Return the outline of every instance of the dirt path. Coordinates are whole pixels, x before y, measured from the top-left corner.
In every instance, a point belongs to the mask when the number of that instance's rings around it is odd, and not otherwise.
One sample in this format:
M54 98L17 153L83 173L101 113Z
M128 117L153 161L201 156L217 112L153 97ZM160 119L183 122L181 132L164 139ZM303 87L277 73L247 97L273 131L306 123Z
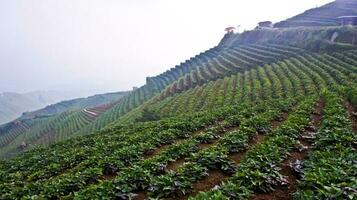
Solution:
M311 117L312 117L312 126L306 127L299 140L299 145L294 151L290 153L289 157L283 162L281 173L287 178L289 184L285 187L281 187L272 192L268 193L260 194L256 194L249 199L251 200L289 200L293 199L293 194L297 189L298 184L297 180L300 178L299 174L301 167L301 161L307 157L311 144L308 139L311 135L317 132L323 117L323 110L325 103L323 99L320 99L316 105L315 110Z
M83 109L83 111L91 115L95 116L99 115L97 113L90 111L86 109Z
M208 173L209 175L204 177L204 178L193 184L193 188L196 190L192 193L190 193L190 196L196 194L200 191L206 191L212 188L218 184L223 180L229 177L230 176L226 174L219 170L209 170ZM189 195L186 195L186 196L174 198L167 198L167 200L177 200L188 199Z
M346 101L345 103L347 108L350 119L352 123L353 130L356 134L357 132L357 110L350 102Z

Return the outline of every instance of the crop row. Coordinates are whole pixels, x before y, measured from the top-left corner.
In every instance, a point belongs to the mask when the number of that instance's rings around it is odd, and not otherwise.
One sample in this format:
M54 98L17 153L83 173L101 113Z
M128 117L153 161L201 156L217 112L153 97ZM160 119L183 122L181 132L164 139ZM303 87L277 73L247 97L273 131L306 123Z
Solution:
M192 199L248 199L255 191L263 191L265 192L274 190L277 187L286 184L286 181L280 172L280 166L282 162L287 156L290 151L296 146L298 139L304 128L310 124L310 115L312 114L314 105L316 101L316 96L311 96L305 98L294 111L290 113L286 121L283 122L278 128L268 135L264 141L248 151L237 167L235 174L230 178L211 190L206 192L202 192Z
M80 129L84 127L90 123L103 112L104 112L111 107L109 106L102 109L99 109L95 116L88 113L80 110L76 111L70 111L64 112L60 114L48 117L40 118L29 120L29 126L24 126L20 131L14 132L10 132L0 138L0 141L5 142L7 145L0 149L0 153L3 157L10 156L10 154L19 152L19 147L22 142L26 142L26 150L33 147L37 145L47 145L59 141L63 140L69 137L74 133ZM18 127L22 127L21 124L15 126ZM6 138L10 138L12 140L6 140Z
M261 65L266 63L270 63L298 54L293 51L285 49L288 47L282 46L277 47L275 46L271 47L268 45L265 46L261 45L243 45L241 46L222 50L219 56L210 59L209 62L202 64L202 66L176 81L168 88L163 92L161 98L180 92L187 90L197 85L200 85L210 80L214 80L235 73L239 71L243 71L249 68L257 65ZM285 54L281 52L286 52Z
M333 55L324 54L324 55L313 54L309 55L300 56L257 68L253 68L244 72L196 87L180 94L157 101L151 102L143 106L164 116L185 113L195 110L209 109L215 106L230 105L241 102L254 101L265 99L283 97L294 95L307 94L311 94L326 88L332 88L338 85L347 85L353 81L356 74L357 67L354 63ZM135 113L139 115L139 110L129 116L125 116L122 120L126 120L130 118L135 118ZM341 55L350 54L348 52Z
M357 156L355 147L357 140L356 134L352 130L352 125L348 115L342 98L335 94L330 92L325 92L324 94L326 101L326 107L324 110L324 117L319 131L314 140L312 151L307 160L303 162L302 171L302 178L299 185L299 190L295 195L297 199L353 199L357 198L356 192L357 182L356 180L357 168L356 162Z
M2 178L3 184L1 185L2 189L5 194L12 191L13 195L19 195L17 189L25 187L29 193L39 190L43 190L46 182L51 187L62 187L54 184L66 180L75 180L79 179L84 180L95 177L101 174L109 168L119 168L125 166L130 161L142 159L138 151L143 153L147 150L163 143L169 142L178 137L187 137L187 131L193 131L202 126L230 113L234 113L245 107L242 104L242 108L234 107L221 111L213 112L209 115L203 115L196 119L194 117L182 119L182 118L157 122L158 123L144 123L139 133L140 126L136 124L134 129L130 131L129 127L121 127L109 130L111 134L96 136L78 143L79 147L76 147L63 144L57 144L56 153L50 151L41 153L38 151L32 152L34 155L26 155L33 159L26 159L27 163L23 163L21 158L11 160L3 167L5 175ZM40 181L47 178L51 178L45 181ZM156 131L156 137L152 136ZM60 175L64 169L65 173ZM10 180L12 183L5 183ZM121 134L115 134L122 131L123 130ZM64 184L63 188L66 189ZM66 150L71 149L71 151Z
M245 70L257 65L272 62L281 59L301 54L303 50L298 48L282 45L266 44L268 45L243 45L236 49L223 49L219 50L214 48L196 56L176 67L162 74L155 77L151 77L147 78L147 84L133 91L111 109L96 119L94 122L78 131L75 135L81 135L93 132L99 130L145 102L161 92L161 97L166 97L181 91L187 90L196 86L197 85L201 85L211 80L215 80L240 71Z
M224 156L220 158L222 152L207 149L204 157L198 156L203 154L201 152L191 155L190 154L197 151L197 145L199 143L210 141L212 138L216 138L218 133L228 127L233 126L228 117L222 130L219 126L183 142L170 147L156 156L138 163L120 172L115 179L108 181L104 181L94 186L88 188L76 194L75 198L79 199L98 198L113 198L117 196L125 197L132 196L132 193L139 190L144 190L156 183L156 176L166 172L166 168L167 164L185 156L189 159L201 157L202 159L206 158L212 161L216 160L217 162L224 160ZM280 109L286 109L295 101L286 101L274 105L268 106L271 109L266 109L267 106L263 104L253 109L247 109L245 113L241 113L236 116L234 121L235 123L239 122L239 129L243 128L245 130L253 134L254 134L257 128L265 128L268 120L277 116ZM248 138L239 138L239 136L234 140L235 131L231 133L225 133L222 138L218 141L219 145L233 151L239 147L235 147L235 142L239 142L240 140L248 140ZM185 145L194 143L196 147L187 152L187 148L178 148ZM262 126L253 125L253 122L257 122L258 119L262 121L258 124ZM173 181L167 181L168 186L172 186ZM186 190L184 188L178 188L177 192ZM254 110L261 113L257 115L252 111ZM196 168L193 163L188 166ZM165 176L170 176L171 172L169 171ZM171 155L173 151L172 149L176 150L175 154ZM258 115L248 119L245 118L251 116ZM241 145L240 142L236 145Z

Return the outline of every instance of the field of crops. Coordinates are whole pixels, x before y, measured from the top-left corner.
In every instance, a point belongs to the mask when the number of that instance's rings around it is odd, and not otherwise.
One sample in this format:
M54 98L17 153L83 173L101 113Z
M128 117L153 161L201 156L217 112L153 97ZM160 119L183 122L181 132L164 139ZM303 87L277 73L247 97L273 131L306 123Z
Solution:
M283 60L242 71L220 79L203 84L166 98L159 94L157 98L128 114L127 119L132 119L144 106L159 113L164 118L157 121L126 123L114 123L98 133L54 144L49 148L38 148L0 163L0 199L145 199L149 198L168 199L290 199L294 197L298 199L357 199L356 192L357 155L356 150L356 89L350 89L355 85L357 66L357 58L355 50L331 54L315 54L307 53ZM68 123L74 123L74 119L68 118Z
M272 64L254 68L245 71L222 79L199 86L171 97L166 98L161 101L151 101L135 110L129 114L124 116L121 120L126 122L134 119L140 116L142 109L148 109L153 111L162 116L173 116L194 111L206 110L225 105L232 105L243 102L252 102L274 98L279 98L288 96L307 95L334 85L342 85L346 86L356 79L357 66L355 61L356 57L354 55L357 51L348 51L343 53L327 54L307 54L284 60Z
M111 109L99 117L92 123L76 133L80 135L94 132L117 120L122 116L141 105L145 102L154 97L161 92L161 99L176 93L188 90L198 85L204 84L210 81L218 79L256 66L270 63L305 53L303 49L286 45L270 44L251 44L249 45L241 45L237 47L229 48L213 48L200 54L173 68L155 77L148 77L145 85L133 91L120 102Z
M186 198L191 195L195 199L224 199L228 197L243 199L253 196L266 195L295 195L305 199L315 196L319 199L332 195L343 198L355 198L353 190L349 188L355 184L354 175L357 169L353 163L356 159L355 148L356 137L343 100L339 95L326 91L320 96L315 95L264 101L253 105L243 104L236 106L223 107L218 110L205 112L153 122L140 123L135 125L116 126L103 130L102 134L97 134L74 141L69 141L57 144L51 149L38 149L15 158L1 164L1 183L2 199L11 199L24 197L92 199L121 198L125 199L131 197L142 199L147 196L161 198ZM293 165L294 173L286 169L285 165ZM295 173L301 176L301 182L297 185ZM332 172L328 163L335 163ZM317 181L321 184L321 188L316 188ZM279 192L269 193L276 188ZM327 160L320 160L322 154ZM307 151L312 151L307 158ZM200 191L207 191L196 195ZM289 188L291 183L293 188ZM306 162L301 161L305 158Z
M10 157L20 152L36 145L46 145L75 136L85 135L97 131L114 122L127 113L137 107L159 94L161 99L189 90L205 83L242 72L260 65L269 64L274 62L303 54L305 50L287 45L269 44L249 44L228 48L220 48L216 47L204 52L157 76L147 78L147 83L143 86L134 90L111 106L104 110L100 110L96 116L92 116L79 110L73 110L48 117L32 119L24 119L11 126L0 129L0 157ZM47 113L46 109L32 113L35 114ZM20 146L24 141L27 145L25 149L21 149ZM60 103L59 105L54 105L54 108L62 108ZM215 83L215 88L221 86ZM209 104L204 107L209 107Z
M351 200L357 199L357 61L356 26L340 27L336 16L357 14L357 4L352 0L338 0L324 6L309 10L301 14L276 24L274 28L261 27L241 33L227 33L218 45L191 58L156 76L146 78L145 85L134 89L118 101L98 107L67 111L57 115L18 121L0 127L0 155L12 158L0 161L0 199L8 200L19 199L83 200L92 199L141 200L157 199L180 200ZM23 148L24 140L32 149ZM39 144L52 144L47 148ZM13 157L19 151L23 152Z

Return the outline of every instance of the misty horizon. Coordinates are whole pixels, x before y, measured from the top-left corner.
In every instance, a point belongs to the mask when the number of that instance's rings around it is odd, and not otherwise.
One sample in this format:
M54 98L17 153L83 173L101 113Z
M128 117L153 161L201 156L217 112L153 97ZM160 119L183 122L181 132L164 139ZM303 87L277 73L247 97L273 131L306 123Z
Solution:
M5 92L25 93L35 91L88 91L92 94L130 90L134 87L139 87L145 84L145 78L149 76L155 76L175 66L189 58L218 44L225 33L223 28L240 25L240 32L254 28L258 22L268 20L277 22L293 16L305 10L331 2L331 0L298 0L290 1L274 0L267 2L262 2L257 0L245 1L226 0L222 1L207 1L199 0L192 2L187 0L181 1L173 1L155 0L150 2L137 0L112 1L82 0L73 1L65 0L60 2L40 0L30 2L18 0L4 1L0 2L0 64L1 69L0 78L0 93Z

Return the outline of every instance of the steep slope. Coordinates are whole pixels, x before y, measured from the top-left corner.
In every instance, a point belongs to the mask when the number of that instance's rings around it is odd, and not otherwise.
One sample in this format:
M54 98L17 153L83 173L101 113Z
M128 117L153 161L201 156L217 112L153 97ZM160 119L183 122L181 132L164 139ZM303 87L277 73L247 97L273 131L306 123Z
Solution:
M299 28L269 29L265 29L249 31L239 34L230 33L223 38L219 45L191 58L169 70L155 77L148 77L145 85L130 94L121 102L96 119L94 122L80 130L77 135L89 133L97 131L118 119L125 114L152 98L158 93L162 94L161 98L186 90L211 80L215 80L234 73L248 69L253 66L266 64L293 56L302 53L303 49L315 52L332 52L338 49L345 50L354 49L357 42L356 34L357 30L355 27L338 27L324 28L317 26L309 29L305 27ZM352 7L354 11L355 2L346 0L340 0L335 2L315 9L323 10L328 6L329 12L338 11L340 15L348 15L352 13L349 9L344 9L344 7ZM264 47L265 44L271 45L280 44L274 48ZM294 48L287 51L286 46L294 46ZM320 15L320 11L316 11L316 15ZM166 93L161 93L164 89ZM258 44L255 46L251 45Z
M33 150L0 164L1 174L1 198L35 197L51 199L55 198L96 199L115 199L118 195L126 199L134 198L143 199L147 197L158 198L174 198L185 199L190 195L194 196L199 191L207 191L215 186L208 181L215 177L214 184L224 184L220 187L221 195L235 194L245 199L264 188L275 188L284 190L283 186L270 181L276 175L280 177L280 168L275 167L269 172L263 171L270 162L279 167L288 154L293 151L295 145L305 130L314 130L319 127L311 128L310 120L319 97L327 100L327 109L338 106L343 116L337 123L344 123L340 125L328 118L323 122L331 128L343 127L342 135L314 137L321 149L327 145L332 146L329 152L332 156L340 150L333 150L342 144L346 147L341 158L349 162L354 154L351 141L357 141L343 103L343 91L348 90L348 86L355 83L357 68L356 50L329 54L305 54L278 62L237 73L237 75L204 84L193 89L162 100L157 104L161 114L172 113L174 117L151 122L119 123L106 128L98 133L55 144L50 148ZM344 177L353 176L353 172L342 164L334 164L348 176L332 179L336 183L344 183L351 187L352 181ZM320 189L313 189L316 194L326 198L333 194L321 189L330 186L327 180ZM258 179L265 183L253 188L255 178L250 172L254 171L254 165L259 172ZM239 190L232 193L226 191L226 179L230 184L237 185ZM301 184L301 195L311 188ZM347 190L341 197L353 195L353 191ZM254 177L243 182L236 181L245 177ZM333 116L333 111L326 110L322 113ZM237 154L247 159L236 159ZM229 92L224 92L223 88L231 88ZM306 173L313 173L310 169L306 167ZM310 160L315 165L319 165L316 160ZM318 148L310 151L318 153ZM323 166L319 166L321 170L327 170ZM199 90L202 96L195 95ZM236 82L236 86L227 84ZM189 107L185 105L192 105L198 108ZM286 195L293 195L288 190ZM334 143L325 142L332 139ZM321 130L327 129L325 124ZM193 102L187 104L181 102Z
M267 64L273 62L303 53L303 49L281 45L272 45L242 45L232 46L228 48L222 46L218 46L198 55L168 71L155 77L148 77L145 85L134 91L124 98L122 102L118 104L98 118L92 123L78 132L80 134L91 133L100 129L120 118L122 116L160 93L162 98L169 96L177 92L180 92L205 83L209 81L224 77L250 68L258 65ZM180 70L180 74L175 72Z
M163 73L154 77L147 77L145 85L133 91L111 109L106 112L101 116L97 118L94 122L80 130L77 135L92 133L99 130L109 124L113 122L119 118L126 113L140 105L153 97L160 92L170 84L174 81L187 74L199 67L202 62L205 62L205 58L214 57L218 55L220 51L219 47L214 47L193 57Z
M137 200L152 199L188 199L192 200L253 199L356 199L356 136L355 98L357 94L357 51L352 40L326 41L325 28L308 29L302 35L296 34L296 27L276 37L277 30L264 32L268 37L256 37L260 30L239 34L226 35L219 46L215 47L216 54L207 54L205 62L196 57L189 60L197 66L177 77L165 74L150 80L146 85L132 92L115 105L87 127L94 126L92 130L97 130L111 122L113 122L96 133L56 143L47 148L37 148L0 163L0 199L133 199ZM162 119L138 120L146 111ZM348 28L348 37L356 37L355 28ZM177 91L180 80L185 80L186 86ZM82 112L92 115L98 111L86 109ZM325 45L317 49L315 41ZM346 29L334 27L334 32ZM65 121L69 123L74 120L70 117ZM304 45L298 44L306 39ZM73 131L64 129L64 133Z
M120 121L124 123L137 120L145 109L157 114L162 117L174 116L195 111L207 110L226 105L257 101L262 99L279 98L304 94L307 95L331 86L332 85L339 84L347 86L346 83L352 83L356 81L357 68L354 62L348 61L348 57L357 53L357 50L347 51L342 54L337 53L327 54L318 54L314 53L304 54L267 65L260 66L229 76L193 88L164 99L159 98L153 99L136 109L121 118ZM294 91L294 93L286 94L287 91ZM158 97L166 93L164 90ZM323 76L327 81L318 76ZM293 80L289 84L289 79ZM291 90L292 86L296 90Z

